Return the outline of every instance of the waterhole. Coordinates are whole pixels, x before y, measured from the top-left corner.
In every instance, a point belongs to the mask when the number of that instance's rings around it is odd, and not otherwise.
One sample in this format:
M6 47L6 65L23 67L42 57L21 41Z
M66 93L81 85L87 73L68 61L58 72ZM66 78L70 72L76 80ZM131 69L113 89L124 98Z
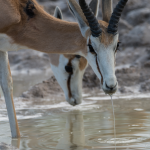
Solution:
M6 109L0 109L0 121L1 119L0 128L0 141L7 144L11 144L21 150L51 150L101 150L115 150L115 143L116 145L116 149L123 150L150 150L150 98L141 98L141 96L134 98L124 97L123 99L117 98L113 98L115 113L115 118L116 122L115 126L116 134L114 138L114 121L112 109L111 101L109 96L101 99L94 100L89 96L84 98L82 105L75 107L71 106L65 102L56 105L54 104L50 104L49 107L44 106L44 101L42 106L32 105L28 106L28 108L16 108L20 131L21 133L21 138L13 140L11 138L9 125L7 117Z

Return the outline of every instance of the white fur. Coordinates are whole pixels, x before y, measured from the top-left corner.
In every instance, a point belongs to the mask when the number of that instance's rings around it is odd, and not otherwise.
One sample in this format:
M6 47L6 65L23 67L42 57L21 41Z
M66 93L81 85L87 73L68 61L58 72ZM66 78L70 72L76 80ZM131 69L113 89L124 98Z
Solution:
M96 38L92 36L90 36L91 42L94 49L97 54L97 59L99 67L103 77L103 87L102 85L103 90L107 93L111 92L115 92L117 88L113 91L109 91L109 89L107 89L106 84L110 87L114 87L117 83L117 80L115 74L115 51L117 46L118 38L118 33L114 38L114 39L110 45L106 46L102 43L100 42L99 38ZM96 60L96 56L88 52L87 56L85 56L89 63L100 80L101 80L101 76L97 68Z
M82 81L83 75L85 71L86 67L85 69L81 71L79 67L79 58L74 58L71 62L73 70L73 75L72 73L71 78L70 87L72 96L70 99L69 94L67 83L69 77L69 73L67 71L66 73L65 67L68 63L69 61L70 60L62 55L60 55L59 60L56 61L59 61L59 65L57 66L53 66L55 65L51 64L51 68L58 82L63 90L64 91L66 100L72 105L80 104L82 99Z
M101 42L99 37L93 37L89 31L89 27L86 23L84 18L82 16L80 11L79 13L79 5L71 0L67 0L70 7L77 20L80 27L80 30L82 34L82 36L86 38L87 40L87 45L89 44L89 38L90 38L92 45L94 49L97 54L97 57L96 55L91 53L89 50L88 45L87 48L87 53L86 55L82 54L88 61L94 71L100 80L102 78L98 70L98 66L100 69L101 73L103 77L103 83L101 83L103 88L104 92L108 94L112 94L116 92L117 88L117 82L115 74L115 65L114 67L115 59L115 52L118 41L118 34L114 36L113 42L109 45L107 47L102 43ZM97 66L96 60L97 59L98 64ZM95 17L97 14L98 13L95 13ZM78 6L78 11L77 9ZM112 89L113 86L113 91ZM98 2L97 4L99 4ZM107 87L106 85L107 83ZM97 8L98 10L98 7Z
M18 44L14 43L14 41L10 38L12 37L10 37L5 34L0 34L0 51L6 52L9 51L16 51L22 49L26 49L26 47L24 46L22 46Z
M58 66L54 66L52 63L51 66L52 70L58 82L63 90L64 91L66 100L72 105L76 105L81 103L82 99L82 81L83 75L85 71L86 67L81 71L79 67L80 58L73 58L75 59L71 60L71 64L73 69L73 74L71 76L70 87L72 96L70 98L69 96L69 92L67 84L69 76L70 76L68 72L65 70L65 66L68 64L69 60L68 58L64 57L64 55L59 55L59 57L56 57L56 59L59 58L59 60L54 60L57 61L59 65ZM54 17L58 18L57 17L59 16L59 19L62 19L63 17L61 10L59 7L57 7L55 8Z

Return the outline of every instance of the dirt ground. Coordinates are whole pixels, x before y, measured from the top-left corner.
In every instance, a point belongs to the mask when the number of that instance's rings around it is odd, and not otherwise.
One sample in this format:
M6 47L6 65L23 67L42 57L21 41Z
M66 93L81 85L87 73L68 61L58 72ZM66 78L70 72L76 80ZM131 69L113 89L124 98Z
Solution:
M122 15L119 26L120 40L121 44L120 49L117 54L116 63L116 75L118 80L119 86L118 92L121 93L150 92L150 5L149 0L133 0L129 1ZM12 70L20 71L25 70L30 70L34 69L39 70L45 70L50 67L49 63L49 59L47 54L29 50L23 50L16 52L9 52L9 58ZM34 97L39 97L44 98L59 92L61 96L63 93L54 76L48 80L38 84L32 87L27 91L22 94L22 96L27 98ZM45 10L52 15L56 6L58 6L62 9L65 20L71 21L75 21L74 17L71 14L68 9L65 1L58 0L52 1L54 0L38 0L39 3L44 6ZM83 90L86 91L86 89L100 89L100 83L98 79L92 70L90 66L89 66L86 71L84 75L83 82ZM101 10L99 13L99 20L102 16ZM114 7L118 1L119 0L114 0Z

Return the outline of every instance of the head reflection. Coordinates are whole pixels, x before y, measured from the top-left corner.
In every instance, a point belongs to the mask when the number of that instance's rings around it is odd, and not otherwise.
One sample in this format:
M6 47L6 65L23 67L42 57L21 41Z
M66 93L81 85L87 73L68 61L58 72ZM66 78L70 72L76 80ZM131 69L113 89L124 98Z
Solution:
M64 150L84 150L85 141L84 132L83 115L81 111L77 110L76 111L72 111L67 114L66 117L66 123L62 138L60 140L57 146L56 147L57 150L61 149Z

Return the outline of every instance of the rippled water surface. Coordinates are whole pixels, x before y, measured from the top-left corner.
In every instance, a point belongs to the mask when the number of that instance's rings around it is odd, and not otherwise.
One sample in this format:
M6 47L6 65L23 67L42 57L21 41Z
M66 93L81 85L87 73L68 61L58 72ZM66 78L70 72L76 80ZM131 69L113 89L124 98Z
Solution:
M110 98L108 97L104 99L99 99L95 97L93 101L92 98L86 97L82 105L77 107L72 107L65 103L61 103L56 105L59 107L53 107L46 109L38 109L34 108L28 109L17 109L17 113L20 130L22 136L20 140L11 140L9 125L6 119L6 110L1 110L0 114L4 114L1 118L0 129L0 142L2 142L13 145L21 150L50 150L48 149L57 150L102 150L115 150L115 140L116 142L116 149L121 150L149 150L150 148L150 98L133 98L135 99L127 98L116 98L114 101L114 105L116 121L116 140L114 137L114 124L112 107Z

